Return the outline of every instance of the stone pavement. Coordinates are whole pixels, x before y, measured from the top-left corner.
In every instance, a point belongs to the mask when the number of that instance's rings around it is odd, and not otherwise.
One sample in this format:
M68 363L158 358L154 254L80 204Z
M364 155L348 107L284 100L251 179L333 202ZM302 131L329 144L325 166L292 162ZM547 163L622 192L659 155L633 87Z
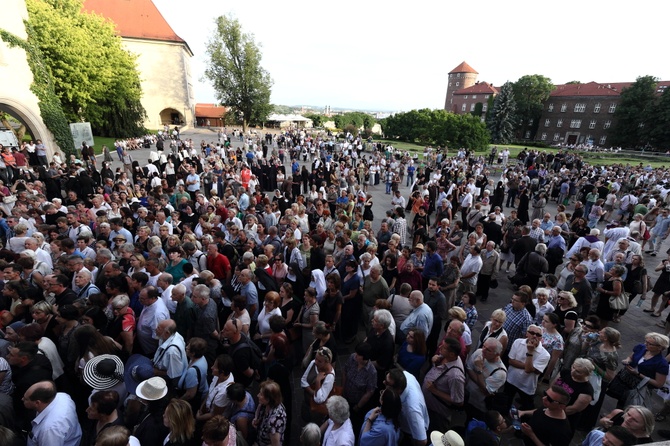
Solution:
M612 323L610 326L620 331L622 347L619 351L619 358L623 359L630 355L634 346L644 341L644 334L653 331L663 333L664 329L656 326L659 321L665 321L669 310L666 310L660 318L651 317L641 310L649 307L649 302L644 302L639 306L639 296L633 302L620 323ZM504 307L511 300L513 289L504 272L498 275L500 286L496 289L491 291L487 302L478 302L476 306L479 314L479 319L473 332L473 339L478 339L479 333L495 309ZM376 218L372 227L376 232L386 211L391 208L390 201L391 195L385 195L385 185L381 182L379 185L370 187L369 192L373 194L374 202L373 211ZM299 384L302 371L297 366L293 372L295 386L293 403L292 444L297 444L300 429L303 424L300 418L300 407L303 397ZM204 129L192 129L182 132L182 139L191 138L198 147L201 140L208 142L217 142L216 131ZM336 374L339 384L342 373L342 365L357 343L340 345ZM646 267L654 283L659 274L652 270L665 258L663 254L657 257L644 254ZM129 152L142 165L148 163L150 149L155 151L155 147ZM615 408L615 402L611 397L606 397L601 413L606 414ZM654 394L650 408L654 413L662 408L662 400ZM656 429L670 429L670 417L666 422L656 422ZM555 215L556 209L556 202L550 202L545 209ZM577 432L572 444L581 443L584 434ZM111 153L115 160L112 169L122 166L115 153ZM409 189L402 184L401 191L404 197L409 197ZM361 329L358 336L359 341L364 340L365 334ZM602 222L598 227L602 232L606 226ZM236 147L242 144L238 141L234 141L232 145ZM571 205L566 212L571 212L575 209ZM518 443L517 439L511 439L511 443ZM648 292L648 299L651 300L652 293ZM654 435L654 439L661 439L658 435ZM659 252L664 253L668 246ZM510 209L502 209L508 213ZM495 182L499 179L494 177Z

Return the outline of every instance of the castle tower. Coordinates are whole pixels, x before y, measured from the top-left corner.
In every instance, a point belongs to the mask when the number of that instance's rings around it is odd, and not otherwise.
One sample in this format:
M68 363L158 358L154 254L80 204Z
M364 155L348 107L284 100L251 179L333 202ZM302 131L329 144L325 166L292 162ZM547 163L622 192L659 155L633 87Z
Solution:
M448 84L444 109L448 111L454 111L452 104L453 94L460 89L471 87L476 83L478 72L464 61L448 73Z

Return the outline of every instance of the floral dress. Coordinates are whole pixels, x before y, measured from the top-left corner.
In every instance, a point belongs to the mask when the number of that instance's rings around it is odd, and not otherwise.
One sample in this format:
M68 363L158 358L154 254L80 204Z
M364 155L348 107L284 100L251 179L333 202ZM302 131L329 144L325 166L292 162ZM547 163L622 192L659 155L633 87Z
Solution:
M259 421L257 437L257 442L258 446L271 446L271 434L280 433L280 444L282 444L287 421L287 415L286 410L283 404L279 404L277 407L273 408L263 405L259 407L258 417Z

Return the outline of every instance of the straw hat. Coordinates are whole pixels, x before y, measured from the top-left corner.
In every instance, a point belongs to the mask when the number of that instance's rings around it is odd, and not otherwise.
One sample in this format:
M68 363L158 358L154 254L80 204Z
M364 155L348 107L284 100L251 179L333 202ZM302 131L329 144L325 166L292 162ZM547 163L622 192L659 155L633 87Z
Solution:
M95 390L107 390L123 382L124 372L124 364L118 356L105 354L93 358L86 363L83 372L83 380Z
M438 431L432 431L430 437L432 446L464 446L464 442L462 438L459 434L452 430L450 430L443 434Z
M161 377L154 377L140 383L137 387L136 392L135 392L138 397L148 401L153 401L158 400L162 398L166 395L168 391L166 381Z
M414 248L415 250L418 249L422 251L425 251L424 245L420 243L418 243Z

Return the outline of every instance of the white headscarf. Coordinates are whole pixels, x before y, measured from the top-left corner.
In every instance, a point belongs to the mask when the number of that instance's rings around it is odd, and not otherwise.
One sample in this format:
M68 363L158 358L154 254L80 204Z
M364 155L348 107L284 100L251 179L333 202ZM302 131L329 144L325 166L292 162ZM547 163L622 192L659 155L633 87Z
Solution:
M325 278L323 271L317 269L312 271L311 274L312 279L310 282L309 286L315 288L317 295L317 302L321 303L324 297L326 289L326 285Z

